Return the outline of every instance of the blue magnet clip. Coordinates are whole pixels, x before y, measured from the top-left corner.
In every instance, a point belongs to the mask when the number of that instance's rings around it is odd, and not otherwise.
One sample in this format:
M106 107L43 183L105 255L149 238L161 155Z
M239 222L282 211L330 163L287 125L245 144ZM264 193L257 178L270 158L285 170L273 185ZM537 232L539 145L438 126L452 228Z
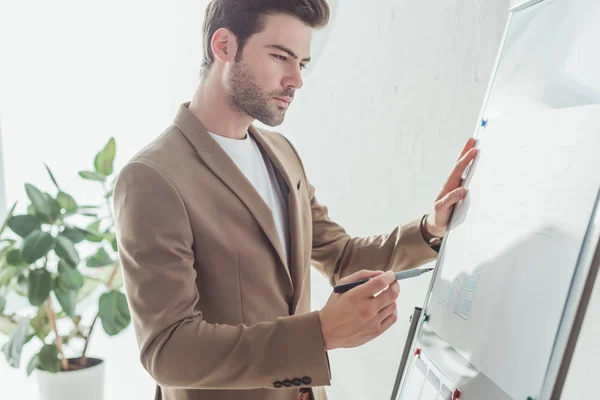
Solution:
M486 119L482 119L481 125L482 127L486 127L487 123L487 120Z

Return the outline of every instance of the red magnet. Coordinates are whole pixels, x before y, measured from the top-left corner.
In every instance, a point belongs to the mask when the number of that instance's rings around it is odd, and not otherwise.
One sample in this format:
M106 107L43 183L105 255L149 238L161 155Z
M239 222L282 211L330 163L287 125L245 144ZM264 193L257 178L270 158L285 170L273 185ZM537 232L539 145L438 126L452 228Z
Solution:
M452 396L452 400L456 400L460 398L461 391L459 389L455 389L455 391L454 391Z
M421 352L421 349L417 347L416 348L414 352L414 356L419 356Z

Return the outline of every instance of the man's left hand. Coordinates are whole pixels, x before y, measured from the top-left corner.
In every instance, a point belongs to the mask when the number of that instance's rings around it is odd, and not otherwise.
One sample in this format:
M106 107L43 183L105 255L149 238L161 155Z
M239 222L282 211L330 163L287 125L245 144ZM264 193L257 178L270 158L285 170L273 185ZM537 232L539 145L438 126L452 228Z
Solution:
M462 186L462 176L465 170L478 153L475 147L476 142L474 138L470 138L465 145L456 164L445 185L435 202L433 212L428 215L425 222L425 228L430 235L438 237L443 237L446 233L450 218L453 208L460 200L464 199L467 193L467 189Z

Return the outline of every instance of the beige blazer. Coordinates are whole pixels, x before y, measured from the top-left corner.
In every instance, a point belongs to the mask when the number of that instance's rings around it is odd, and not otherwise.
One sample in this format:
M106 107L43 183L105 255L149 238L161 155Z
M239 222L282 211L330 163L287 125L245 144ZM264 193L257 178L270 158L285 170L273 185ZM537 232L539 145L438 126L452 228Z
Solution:
M312 388L316 400L326 399L322 386L330 385L330 370L322 336L318 313L310 310L310 264L314 266L334 284L343 277L361 269L398 270L412 268L434 259L437 255L422 238L418 220L398 228L390 234L365 238L353 238L328 217L327 208L318 202L296 151L284 136L250 127L249 131L274 165L288 201L290 225L290 263L284 256L271 211L248 180L190 111L187 103L181 106L172 126L135 156L120 172L114 195L114 204L124 282L143 365L157 383L156 399L173 400L298 400L301 388Z

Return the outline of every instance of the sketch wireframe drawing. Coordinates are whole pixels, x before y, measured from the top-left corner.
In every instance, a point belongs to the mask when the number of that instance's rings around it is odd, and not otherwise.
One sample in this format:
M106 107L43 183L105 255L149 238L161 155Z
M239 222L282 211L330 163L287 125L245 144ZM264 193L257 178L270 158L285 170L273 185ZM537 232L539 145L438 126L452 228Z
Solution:
M448 285L446 296L439 302L445 307L453 312L465 320L468 320L473 303L478 284L481 276L481 268L477 267L472 274L457 278L453 282Z

